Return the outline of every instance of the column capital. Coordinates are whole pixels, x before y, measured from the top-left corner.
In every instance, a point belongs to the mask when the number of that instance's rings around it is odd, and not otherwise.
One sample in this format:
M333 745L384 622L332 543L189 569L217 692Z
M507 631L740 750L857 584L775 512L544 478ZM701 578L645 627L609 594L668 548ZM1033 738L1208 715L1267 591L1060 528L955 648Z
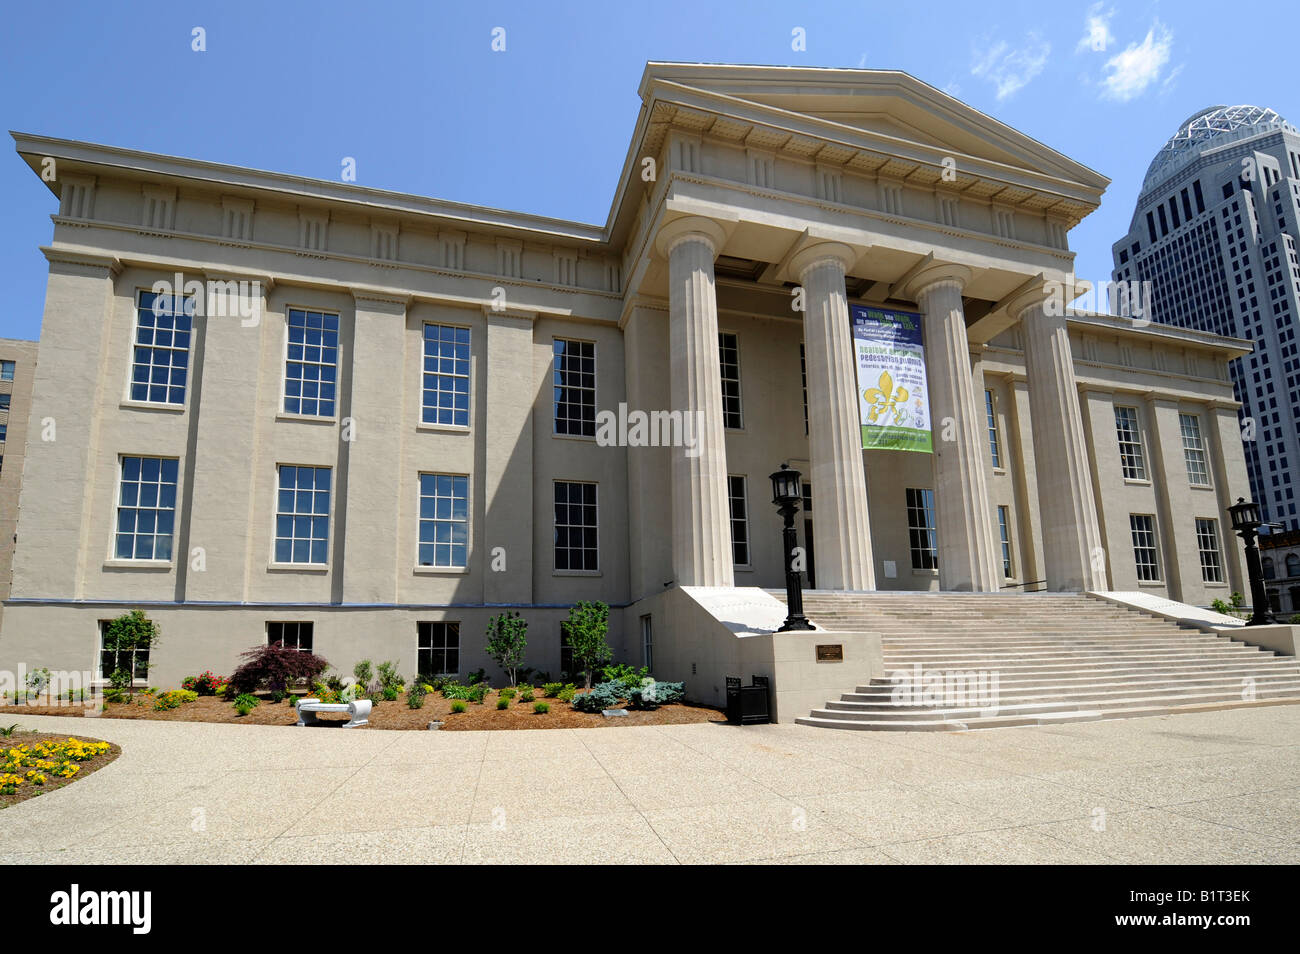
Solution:
M716 257L726 239L727 233L723 226L714 220L703 216L692 215L672 220L662 225L659 230L655 243L656 250L665 257L669 256L675 247L685 241L700 241L706 243Z
M848 246L838 242L828 241L821 241L800 250L791 257L789 264L790 273L797 275L801 283L807 271L828 262L834 262L840 265L842 271L846 272L857 261L857 254Z
M955 263L935 262L909 278L899 291L903 296L914 301L919 301L919 297L936 286L947 283L957 285L960 293L974 276L974 270L967 266Z
M390 312L394 314L404 313L409 307L411 300L411 296L398 294L378 289L373 289L362 286L352 286L349 290L353 296L355 304L359 306L365 303L367 311Z
M1006 312L1017 320L1021 320L1025 312L1035 307L1043 306L1052 293L1052 283L1044 282L1032 286L1022 291L1006 303Z
M75 251L51 246L47 246L40 249L50 263L83 267L89 269L103 269L112 277L116 278L123 269L123 264L117 257L87 252Z

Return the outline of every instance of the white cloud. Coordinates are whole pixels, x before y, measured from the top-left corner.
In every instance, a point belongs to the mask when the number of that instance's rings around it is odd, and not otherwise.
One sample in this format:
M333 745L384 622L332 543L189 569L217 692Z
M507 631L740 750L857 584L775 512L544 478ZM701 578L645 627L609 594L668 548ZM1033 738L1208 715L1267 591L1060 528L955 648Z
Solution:
M972 75L987 80L995 85L997 98L1001 101L1024 87L1042 71L1050 54L1051 46L1036 33L1032 32L1025 35L1024 45L1013 49L1006 41L998 41L987 46L982 56L977 54L971 68Z
M1141 94L1160 79L1162 70L1169 64L1172 50L1173 34L1157 20L1141 43L1133 43L1105 63L1106 75L1103 80L1104 94L1110 98L1121 101L1129 101Z
M862 52L859 58L857 65L859 69L867 67L867 52Z
M1076 52L1105 52L1115 39L1108 23L1114 15L1114 10L1105 8L1103 3L1097 2L1090 7L1085 18L1085 32L1076 45Z

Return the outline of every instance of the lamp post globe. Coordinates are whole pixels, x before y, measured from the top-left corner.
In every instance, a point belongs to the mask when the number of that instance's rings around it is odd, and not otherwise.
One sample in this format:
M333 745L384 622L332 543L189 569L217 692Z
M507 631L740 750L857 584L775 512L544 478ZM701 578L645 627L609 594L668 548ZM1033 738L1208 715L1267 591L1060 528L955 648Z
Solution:
M783 548L785 564L786 592L788 612L787 618L778 631L805 631L813 628L802 612L802 585L800 573L795 567L795 553L797 542L794 519L802 499L801 473L784 463L779 470L770 475L773 488L773 501L783 519Z

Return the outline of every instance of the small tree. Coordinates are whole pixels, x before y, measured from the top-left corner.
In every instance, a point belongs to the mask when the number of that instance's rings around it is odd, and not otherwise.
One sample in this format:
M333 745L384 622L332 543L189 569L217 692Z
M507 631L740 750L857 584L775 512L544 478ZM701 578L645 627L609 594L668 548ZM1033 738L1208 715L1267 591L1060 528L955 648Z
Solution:
M509 611L491 619L486 632L486 651L506 673L512 686L517 684L517 675L525 656L527 642L526 635L528 622L517 613Z
M273 692L285 693L299 679L313 680L328 668L328 662L320 657L276 642L267 646L258 646L239 654L244 661L232 674L229 681L231 695L249 694L264 688Z
M590 689L592 685L592 675L594 670L612 659L613 653L606 640L608 628L609 608L605 603L598 601L580 601L572 607L563 628L575 662L585 674L585 687Z
M151 663L147 661L142 662L138 659L139 653L146 653L160 641L160 627L137 608L108 622L105 626L103 637L103 648L106 653L112 653L112 668L105 674L113 687L130 693L135 678L146 676Z

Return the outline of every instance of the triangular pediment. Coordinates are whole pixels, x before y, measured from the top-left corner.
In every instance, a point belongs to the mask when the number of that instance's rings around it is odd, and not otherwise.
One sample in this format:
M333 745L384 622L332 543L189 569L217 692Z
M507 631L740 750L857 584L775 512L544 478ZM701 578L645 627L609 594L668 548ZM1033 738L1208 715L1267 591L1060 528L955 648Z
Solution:
M680 92L693 90L706 99L711 97L724 112L727 100L752 105L794 121L803 117L828 135L859 133L882 147L911 145L968 158L1036 176L1047 176L1091 190L1103 190L1109 183L1106 177L910 75L900 71L650 63L642 83L642 97L657 83Z

